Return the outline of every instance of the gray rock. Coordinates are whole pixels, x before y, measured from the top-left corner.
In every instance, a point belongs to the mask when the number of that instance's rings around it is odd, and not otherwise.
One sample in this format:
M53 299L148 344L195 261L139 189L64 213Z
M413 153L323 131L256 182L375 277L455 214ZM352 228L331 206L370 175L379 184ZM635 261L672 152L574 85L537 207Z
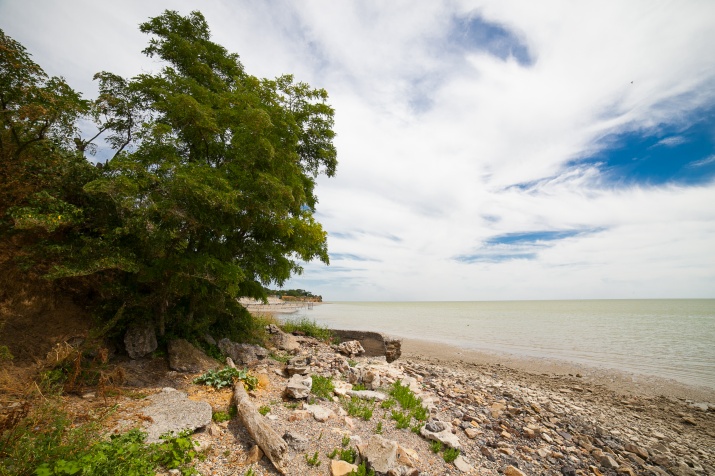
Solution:
M176 371L183 372L203 372L218 366L218 362L210 358L200 350L195 347L187 341L183 339L177 339L169 342L168 346L169 368Z
M471 472L473 469L472 465L470 465L461 455L457 457L453 463L458 470L462 472L467 473Z
M125 348L131 359L137 359L146 356L158 348L155 331L153 325L149 324L134 324L128 328L124 338Z
M385 356L388 363L390 363L398 359L401 355L401 340L385 337Z
M265 348L255 345L231 342L228 338L223 338L217 343L220 350L237 364L247 366L255 365L259 360L262 360L268 357L268 352Z
M287 362L285 369L288 376L299 375L305 375L309 373L309 368L311 360L310 356L302 355L294 357Z
M370 400L383 401L387 399L387 395L383 393L375 391L367 390L362 390L358 391L352 390L348 390L346 395L357 397L361 399Z
M211 424L212 420L212 409L209 403L189 400L186 394L171 388L164 388L162 391L147 398L153 403L142 410L145 415L150 418L152 422L147 429L147 443L160 442L159 436L171 432L175 434L185 430L193 431Z
M285 391L285 395L290 398L297 399L309 398L312 387L312 380L310 376L304 376L295 374L291 377L287 384Z
M452 431L452 427L451 423L437 420L432 420L421 428L420 433L422 436L429 440L439 441L443 444L450 447L460 450L462 447L457 436Z
M367 461L369 467L378 473L386 473L395 467L397 458L398 444L394 441L387 440L379 435L372 435L367 443L358 447L362 459Z
M619 465L612 456L608 455L609 454L605 454L600 457L599 461L602 466L608 469L615 469L619 467Z
M293 353L298 351L301 346L297 339L293 335L283 332L278 326L271 324L265 327L269 334L269 338L272 344L278 349Z
M343 354L348 356L353 357L357 355L363 354L365 351L359 341L355 340L343 342L336 346L337 351Z
M297 452L305 452L308 448L309 442L307 438L299 434L290 432L286 432L283 436L284 440L290 448Z
M318 405L305 405L304 408L307 411L311 413L315 420L319 422L323 422L327 421L330 417L335 416L333 411L325 407Z

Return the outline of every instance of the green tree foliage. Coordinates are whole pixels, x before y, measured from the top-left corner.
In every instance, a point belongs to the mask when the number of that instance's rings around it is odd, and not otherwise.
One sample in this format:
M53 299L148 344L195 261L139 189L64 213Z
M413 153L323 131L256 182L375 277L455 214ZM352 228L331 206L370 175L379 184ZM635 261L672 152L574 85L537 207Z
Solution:
M3 112L3 154L30 154L27 142L33 140L56 153L62 171L71 163L82 172L62 173L55 179L62 187L74 189L76 197L64 188L59 197L47 183L36 183L27 192L17 193L15 184L4 181L2 193L10 193L14 229L55 231L62 228L61 239L43 241L41 258L50 263L47 276L54 279L86 279L101 297L107 313L121 323L155 318L161 333L190 334L204 331L211 326L227 328L250 318L235 299L241 297L265 298L264 286L273 283L281 285L293 274L302 272L300 262L316 259L328 263L326 233L313 217L316 205L315 180L320 173L333 176L337 164L333 128L333 110L327 103L327 92L295 81L289 74L270 81L247 74L236 56L210 40L209 26L198 11L185 17L169 10L139 26L151 39L143 54L162 60L162 71L126 79L108 72L97 73L100 95L90 106L58 79L47 80L39 67L31 63L21 47L9 39L20 56L17 61L3 49L3 82L6 69L17 69L18 91L30 86L48 95L35 119L19 110L30 107L38 93L16 99L10 115ZM93 117L114 153L102 169L88 166L81 153L92 151L96 137L85 140L75 136L74 123L83 112ZM38 166L49 168L52 155L36 154ZM23 141L15 139L14 124L22 120ZM45 133L41 121L52 121ZM6 135L13 146L5 151ZM15 176L3 170L3 177Z

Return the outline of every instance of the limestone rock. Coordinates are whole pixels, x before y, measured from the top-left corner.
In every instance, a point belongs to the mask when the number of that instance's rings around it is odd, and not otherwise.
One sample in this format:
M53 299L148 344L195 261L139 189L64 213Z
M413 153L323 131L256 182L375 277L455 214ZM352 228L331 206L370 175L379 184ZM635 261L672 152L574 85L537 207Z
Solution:
M472 465L467 462L464 458L464 457L460 455L455 459L453 463L457 469L464 473L468 473L472 471L473 469Z
M300 355L290 359L286 365L286 372L288 376L299 375L307 375L309 372L309 368L311 361L310 356L304 355Z
M151 324L134 324L128 328L124 338L125 348L131 359L142 358L157 349L158 345L154 328Z
M202 372L218 366L217 362L209 357L184 339L177 339L169 342L168 347L169 368L176 371L183 372Z
M291 432L286 432L283 436L284 441L286 442L288 446L296 452L305 452L308 448L309 442L307 438L299 434Z
M157 394L148 397L152 404L143 409L143 414L150 418L152 422L147 429L147 443L158 442L161 435L169 432L178 433L187 429L192 431L208 426L212 421L212 409L209 403L189 400L186 394L171 388L165 388Z
M643 448L640 447L630 443L626 443L624 446L625 451L627 451L634 454L638 456L644 460L646 460L650 457L648 451Z
M437 420L431 420L421 428L420 433L422 436L429 440L439 441L444 445L460 450L462 449L461 443L456 435L452 433L452 427L451 423Z
M383 401L387 399L387 395L383 393L375 391L369 390L363 390L357 391L353 390L349 390L346 392L348 396L354 396L361 399L370 400Z
M300 399L308 398L312 388L312 380L310 376L305 376L296 374L291 377L286 386L285 393L289 398Z
M269 334L269 338L272 344L278 349L293 353L300 350L300 345L297 339L293 335L283 332L278 326L271 324L265 327Z
M257 463L265 455L258 445L253 445L246 455L244 463L245 464L249 465Z
M607 454L603 454L605 455L602 455L599 461L601 465L602 466L608 469L614 469L618 468L619 465L613 457Z
M360 453L362 459L367 461L370 468L379 473L386 473L394 467L396 462L398 448L398 444L394 441L388 440L379 435L372 435L366 444L358 446Z
M390 363L398 359L401 355L401 340L389 338L385 338L385 356L388 363Z
M330 418L335 416L333 411L325 407L318 405L305 405L304 409L310 413L311 413L315 420L319 422L325 422Z
M239 365L250 366L255 364L259 361L268 357L268 351L262 347L255 345L231 342L228 338L223 338L218 342L218 346L221 351Z
M514 466L508 465L504 471L504 475L507 476L526 476L524 472L523 472Z
M330 465L330 472L331 476L345 476L357 471L358 466L349 463L345 461L339 460L331 460Z
M364 353L365 351L359 341L355 340L343 342L337 345L337 351L345 355L352 357L359 355Z

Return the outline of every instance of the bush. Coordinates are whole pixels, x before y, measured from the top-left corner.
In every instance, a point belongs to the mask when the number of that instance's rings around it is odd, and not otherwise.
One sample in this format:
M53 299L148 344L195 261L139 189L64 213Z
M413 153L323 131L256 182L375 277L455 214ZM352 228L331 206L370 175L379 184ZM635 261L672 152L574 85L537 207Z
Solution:
M457 449L453 448L448 448L444 451L443 456L443 458L445 462L450 463L454 462L457 458L461 452Z
M331 377L326 377L318 375L311 375L312 383L311 392L319 398L330 399L332 396L335 388Z
M207 385L219 389L232 386L236 380L242 380L249 391L258 387L258 379L246 370L240 370L230 367L226 367L218 371L211 370L193 380L193 383Z
M368 422L372 418L374 407L374 400L363 400L354 396L349 399L345 397L341 399L343 406L349 415L359 417Z

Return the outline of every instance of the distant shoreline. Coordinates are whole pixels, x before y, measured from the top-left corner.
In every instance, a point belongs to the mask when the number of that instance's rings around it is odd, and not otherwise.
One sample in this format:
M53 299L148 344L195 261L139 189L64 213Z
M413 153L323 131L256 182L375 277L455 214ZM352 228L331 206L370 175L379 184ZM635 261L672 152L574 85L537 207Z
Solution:
M323 304L320 302L286 301L272 297L268 297L268 303L264 303L261 301L244 298L239 301L248 311L254 314L291 314L303 309L310 309L314 306Z

